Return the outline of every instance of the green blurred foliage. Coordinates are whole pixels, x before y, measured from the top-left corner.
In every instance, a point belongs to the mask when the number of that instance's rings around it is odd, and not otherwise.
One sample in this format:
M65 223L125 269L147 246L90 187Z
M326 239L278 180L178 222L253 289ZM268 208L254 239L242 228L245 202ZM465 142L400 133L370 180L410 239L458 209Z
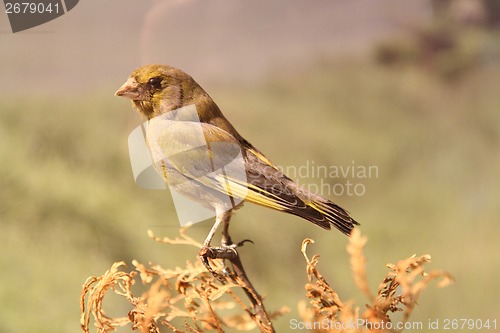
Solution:
M205 87L240 132L280 166L302 166L308 162L327 166L376 165L380 174L369 179L325 179L331 185L348 180L365 185L366 193L362 196L329 197L349 210L361 224L362 233L370 238L367 249L369 279L374 289L385 274L384 264L414 254L430 253L434 258L430 268L443 268L456 276L456 284L444 290L429 290L422 298L412 320L426 322L430 318L494 318L500 311L500 304L494 292L500 265L498 253L500 182L500 60L496 52L485 58L476 58L474 64L451 81L414 63L386 67L370 60L320 60L314 68L281 70L269 80L253 85L214 84ZM175 237L178 229L174 208L167 191L148 191L139 188L133 183L126 144L128 134L141 121L126 102L113 96L114 87L82 96L4 96L0 101L0 170L1 178L0 199L1 242L4 248L0 261L3 270L0 276L0 332L32 331L45 332L78 330L80 286L89 275L101 275L114 261L135 259L161 263L163 267L171 267L195 258L197 252L190 247L158 245L146 237L146 229L152 229L159 236ZM256 245L246 244L240 251L249 275L259 291L266 295L267 309L288 305L293 312L274 324L279 331L287 331L290 318L297 318L296 303L304 295L305 267L300 250L301 241L307 236L317 241L308 251L322 254L320 269L343 299L353 298L363 302L352 281L345 246L348 240L338 232L326 232L298 218L248 204L235 215L231 230L234 241L251 238ZM190 232L201 242L211 226L210 221L194 225ZM481 35L488 50L496 47L500 38L490 35ZM299 183L320 182L317 177L305 177ZM110 311L126 314L127 309L117 306Z

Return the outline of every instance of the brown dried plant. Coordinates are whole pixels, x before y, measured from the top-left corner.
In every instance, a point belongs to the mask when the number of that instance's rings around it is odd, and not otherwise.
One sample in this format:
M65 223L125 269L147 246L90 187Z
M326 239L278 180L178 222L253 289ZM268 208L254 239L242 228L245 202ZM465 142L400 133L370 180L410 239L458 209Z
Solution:
M122 262L113 263L112 268L99 277L89 277L83 286L80 303L81 307L81 327L84 332L90 332L90 322L92 316L98 333L112 332L118 327L131 324L132 328L144 333L159 332L161 327L166 327L175 332L222 332L228 328L240 331L248 331L260 325L251 305L246 305L238 295L238 290L247 287L239 278L231 274L220 276L221 281L208 272L200 260L193 262L187 261L186 266L172 269L165 269L158 265L150 264L148 267L134 260L132 263L135 269L128 273L122 270L126 265ZM110 290L125 299L133 307L126 317L112 318L106 315L103 306L103 299ZM149 236L159 242L178 245L190 245L201 249L201 244L186 235L186 227L180 230L180 237L173 239L156 237L149 231ZM132 288L138 279L149 289L140 296L135 296ZM289 311L285 306L279 310L268 314L269 318L273 319ZM212 260L212 266L222 270L222 260Z
M211 275L199 261L187 262L185 266L172 269L165 269L158 265L151 264L147 266L133 260L134 269L129 272L124 272L125 262L114 263L111 268L100 277L89 277L83 286L81 297L81 326L84 333L90 332L90 323L92 318L98 333L111 332L122 326L128 325L142 333L159 332L162 327L175 332L223 332L228 329L240 331L246 331L256 328L265 331L260 324L252 304L248 305L238 296L242 288L249 288L233 274L224 275L222 281ZM440 287L452 282L452 278L448 273L440 271L424 272L423 265L430 261L430 256L412 257L400 261L394 265L388 264L389 271L378 289L377 295L372 294L367 281L365 267L364 246L367 240L355 229L347 249L350 255L355 284L367 297L368 303L365 311L360 315L358 307L354 307L351 302L343 302L317 269L319 255L314 255L310 260L306 252L307 245L314 242L309 239L303 241L302 252L306 260L308 282L305 286L309 305L305 301L299 302L299 311L305 324L309 324L312 332L386 332L373 324L392 323L390 315L398 311L404 311L404 321L407 321L421 293L432 279L441 278ZM106 315L103 306L104 297L111 291L126 300L132 307L126 316L115 318ZM177 245L189 245L200 248L201 244L186 235L186 227L181 229L180 236L174 239L155 237L150 231L149 236L159 242ZM135 296L133 286L139 280L148 290L139 296ZM290 310L286 306L279 310L268 314L269 318L274 319ZM212 265L222 271L222 260L212 260ZM326 321L331 324L327 328L318 324ZM346 328L344 323L354 323ZM363 324L359 325L361 319Z
M414 256L399 261L395 264L387 264L388 271L384 279L378 288L376 296L370 290L365 269L366 259L364 255L364 247L367 241L366 237L361 236L359 230L355 229L351 235L347 250L350 255L351 267L355 284L364 294L368 300L365 311L360 314L359 307L352 306L352 302L343 302L317 269L319 255L314 255L310 260L306 252L308 245L315 241L306 238L302 245L302 252L307 264L306 269L309 282L305 285L306 296L309 300L309 306L304 302L299 303L299 311L303 320L304 326L315 332L401 332L408 321L420 295L432 280L440 279L438 286L443 287L453 282L453 277L447 272L436 270L426 273L423 266L431 260L430 255ZM400 311L404 312L403 320L399 324L391 321L391 315Z

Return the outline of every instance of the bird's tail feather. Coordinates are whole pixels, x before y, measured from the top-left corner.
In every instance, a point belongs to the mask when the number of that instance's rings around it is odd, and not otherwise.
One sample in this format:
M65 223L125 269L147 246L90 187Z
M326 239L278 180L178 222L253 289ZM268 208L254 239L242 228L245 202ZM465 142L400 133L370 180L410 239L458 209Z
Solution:
M359 225L360 224L350 216L347 211L342 208L334 203L328 200L315 201L307 202L307 206L311 207L316 213L303 217L308 220L326 229L330 229L331 224L338 229L338 230L347 235L351 235L350 234L355 225ZM318 212L322 219L318 221L317 218Z
M349 214L346 210L327 199L310 193L293 194L280 191L273 193L273 191L267 191L252 184L244 183L240 181L232 179L224 178L224 192L232 196L242 198L247 201L263 206L277 210L286 212L303 218L325 229L330 230L332 225L345 234L349 236L355 225L360 225ZM228 189L227 182L231 184Z

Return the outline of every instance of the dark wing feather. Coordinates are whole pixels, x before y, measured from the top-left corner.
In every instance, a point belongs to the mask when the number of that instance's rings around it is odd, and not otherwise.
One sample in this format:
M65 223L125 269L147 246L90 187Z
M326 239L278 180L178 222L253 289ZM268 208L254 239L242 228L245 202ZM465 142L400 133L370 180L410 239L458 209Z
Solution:
M272 201L279 202L283 208L282 210L301 217L325 229L330 229L332 224L343 233L349 235L354 226L359 224L349 216L348 212L329 200L304 189L298 188L297 184L285 175L264 156L258 151L251 149L246 149L245 154L249 187L254 191L258 191ZM266 205L260 202L254 203Z

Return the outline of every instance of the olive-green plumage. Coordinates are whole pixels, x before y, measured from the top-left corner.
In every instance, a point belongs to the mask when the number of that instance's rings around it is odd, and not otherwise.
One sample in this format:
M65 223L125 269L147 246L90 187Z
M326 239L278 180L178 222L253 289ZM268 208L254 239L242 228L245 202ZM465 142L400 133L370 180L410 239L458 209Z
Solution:
M146 65L135 70L124 85L115 94L130 98L137 110L149 120L159 119L160 123L169 124L168 133L158 130L158 134L148 144L163 153L167 150L171 152L181 146L197 147L195 131L201 131L208 146L225 144L224 148L218 152L219 161L231 161L235 155L231 147L238 147L242 154L246 176L246 181L229 177L213 177L202 161L213 158L212 150L190 149L189 153L171 154L169 165L163 165L164 169L159 171L170 185L177 184L177 190L188 197L216 210L220 214L225 214L225 222L229 221L231 208L223 207L217 196L221 194L299 216L329 230L332 225L348 236L357 223L346 211L331 201L299 187L258 150L242 137L225 117L210 96L196 83L192 77L180 70L166 65ZM189 120L179 123L174 123L167 116L175 114L176 110L194 104L197 112L197 121ZM210 244L211 234L205 245Z

